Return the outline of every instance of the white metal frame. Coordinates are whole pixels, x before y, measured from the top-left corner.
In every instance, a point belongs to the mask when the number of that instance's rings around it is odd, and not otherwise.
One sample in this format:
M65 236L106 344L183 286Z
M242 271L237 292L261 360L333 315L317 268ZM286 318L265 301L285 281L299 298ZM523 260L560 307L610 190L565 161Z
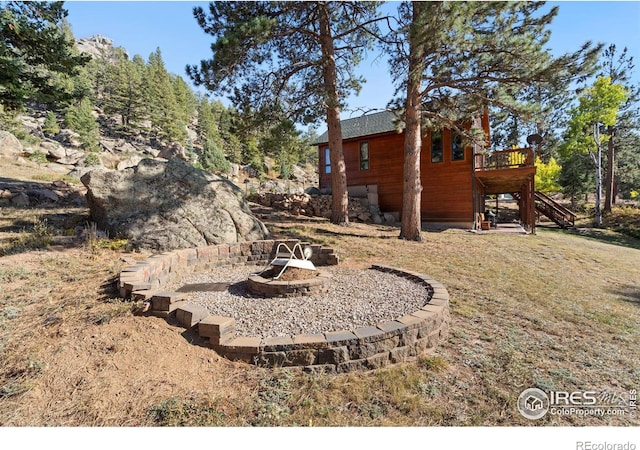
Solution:
M282 268L276 277L275 275L272 279L277 280L283 274L287 267L295 267L310 270L316 270L315 265L308 259L312 256L311 247L306 247L303 249L300 243L296 243L291 249L286 243L279 243L276 250L274 259L259 273L261 274L267 271L270 266L282 266ZM295 253L297 249L298 254Z

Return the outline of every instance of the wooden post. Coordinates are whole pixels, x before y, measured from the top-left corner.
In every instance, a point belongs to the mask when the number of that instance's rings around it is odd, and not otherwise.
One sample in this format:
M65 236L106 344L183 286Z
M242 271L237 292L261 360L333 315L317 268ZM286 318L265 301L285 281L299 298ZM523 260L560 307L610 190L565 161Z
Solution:
M529 185L530 195L530 213L531 233L536 235L535 226L536 228L535 217L535 176L530 174L530 181Z

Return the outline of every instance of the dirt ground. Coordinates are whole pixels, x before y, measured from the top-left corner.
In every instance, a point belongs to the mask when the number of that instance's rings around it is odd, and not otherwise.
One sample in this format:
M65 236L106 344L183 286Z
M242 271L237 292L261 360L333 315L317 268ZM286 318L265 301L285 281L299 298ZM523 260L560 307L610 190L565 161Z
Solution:
M88 209L51 206L17 208L3 207L0 217L0 242L10 254L0 257L0 344L4 362L0 371L0 426L136 426L154 423L148 416L149 407L175 396L186 398L196 392L206 392L208 387L224 385L233 391L242 390L242 379L251 378L255 369L221 359L209 348L199 345L197 337L163 319L133 315L135 305L118 298L115 289L116 276L122 268L145 255L125 253L101 247L97 239L93 241L87 234L75 236L73 228L88 223ZM20 166L3 159L0 163L0 176L3 180L28 181L46 186L50 184L49 171L27 161ZM33 229L35 223L44 223L50 233L48 245L38 249Z

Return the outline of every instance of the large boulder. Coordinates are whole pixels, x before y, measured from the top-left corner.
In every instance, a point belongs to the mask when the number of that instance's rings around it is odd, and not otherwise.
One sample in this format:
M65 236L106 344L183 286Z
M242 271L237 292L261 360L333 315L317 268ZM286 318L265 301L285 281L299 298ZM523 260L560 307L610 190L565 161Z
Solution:
M170 146L166 146L162 148L159 154L159 157L169 160L175 158L179 158L186 161L188 159L187 156L186 151L178 142Z
M161 251L243 241L261 240L268 236L268 230L251 212L240 189L230 181L194 167L177 158L166 161L160 161L152 159L143 159L137 166L119 171L104 169L97 169L83 175L81 180L88 190L86 196L93 221L112 236L126 237L135 248Z
M58 160L66 157L66 153L65 148L61 146L58 142L50 140L44 140L39 143L41 150L53 159Z
M19 155L23 153L23 147L19 140L12 134L4 130L0 130L0 155L5 156L12 156Z
M53 138L57 141L64 145L69 147L78 148L82 147L82 143L80 139L80 135L72 130L68 129L63 129Z

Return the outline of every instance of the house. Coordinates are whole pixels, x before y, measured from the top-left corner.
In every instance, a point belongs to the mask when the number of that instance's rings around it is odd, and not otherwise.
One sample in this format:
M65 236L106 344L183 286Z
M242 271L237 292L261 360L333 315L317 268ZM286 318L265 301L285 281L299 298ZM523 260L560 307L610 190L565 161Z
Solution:
M485 202L486 196L494 194L510 194L518 201L520 223L531 231L535 231L536 208L539 212L546 204L548 211L544 213L553 215L556 208L548 200L538 196L535 190L535 156L531 147L489 153L481 146L463 146L461 137L452 129L438 130L424 130L421 155L421 181L423 189L421 201L422 222L425 226L456 227L479 229L486 224L484 214L487 209ZM396 118L392 112L384 111L347 119L342 121L343 148L346 168L347 183L349 191L366 189L377 193L378 203L381 211L392 213L399 218L402 211L404 132L398 128ZM329 158L328 135L326 131L316 141L319 153L319 189L331 190L331 163ZM489 119L486 111L476 122L489 137ZM565 212L555 214L564 217Z

